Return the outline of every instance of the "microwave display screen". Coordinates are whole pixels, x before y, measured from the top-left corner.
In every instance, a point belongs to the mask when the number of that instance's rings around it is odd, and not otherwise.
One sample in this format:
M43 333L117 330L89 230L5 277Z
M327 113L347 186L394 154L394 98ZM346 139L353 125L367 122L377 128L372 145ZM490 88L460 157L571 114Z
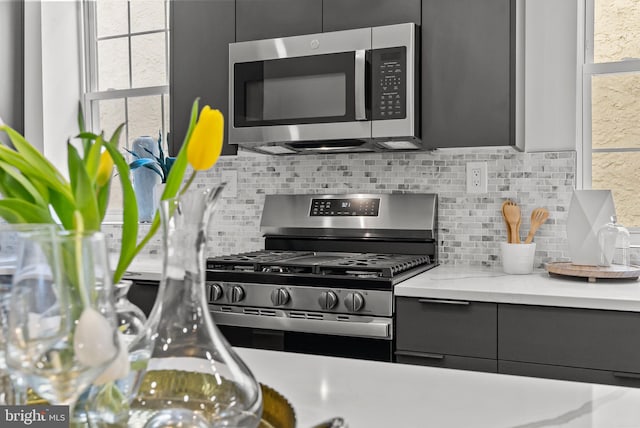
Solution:
M327 74L289 76L285 77L269 78L259 81L248 81L245 88L247 121L279 120L288 119L329 117L342 116L346 114L346 73L329 73Z

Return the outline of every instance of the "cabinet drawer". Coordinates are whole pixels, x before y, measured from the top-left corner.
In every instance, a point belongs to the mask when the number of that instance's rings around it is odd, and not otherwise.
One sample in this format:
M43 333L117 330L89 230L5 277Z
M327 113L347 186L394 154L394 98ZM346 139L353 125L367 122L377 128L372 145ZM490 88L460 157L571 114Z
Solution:
M497 359L497 305L493 303L484 303L463 301L409 298L399 297L396 301L396 346L398 350L494 359Z
M479 371L497 373L497 360L480 358L454 356L450 355L438 355L407 351L396 351L396 362L401 363L408 364L429 366L454 369Z
M524 363L498 360L498 373L505 374L554 379L582 382L605 384L629 387L640 387L640 373L634 373L616 372L601 370L568 367L529 363Z
M640 314L628 312L500 304L498 312L499 334L499 359L513 361L547 364L570 367L587 368L624 372L640 372Z

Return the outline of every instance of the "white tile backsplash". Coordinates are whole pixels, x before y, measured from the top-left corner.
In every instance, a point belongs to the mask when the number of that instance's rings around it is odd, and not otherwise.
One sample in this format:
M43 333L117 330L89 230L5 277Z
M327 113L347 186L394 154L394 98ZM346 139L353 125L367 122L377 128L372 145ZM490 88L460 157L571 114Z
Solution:
M210 256L263 249L264 242L259 230L260 217L265 195L275 193L426 192L439 194L439 254L441 262L449 264L491 265L500 263L498 242L506 239L506 230L500 211L504 199L512 199L522 207L521 237L528 233L530 212L537 207L546 207L550 213L549 219L539 230L535 239L537 244L536 265L548 261L568 260L568 248L566 244L565 219L575 182L576 152L521 153L509 148L485 148L480 149L453 149L414 153L370 153L333 155L265 156L241 151L237 156L222 157L213 169L198 176L194 185L203 186L219 183L222 170L237 170L237 197L221 199L211 222L207 249ZM466 162L482 161L488 164L488 192L484 194L466 194ZM112 249L118 249L120 230L116 225L105 225L104 230L111 238ZM160 254L160 231L144 250L145 254ZM149 225L142 225L142 231L146 231Z

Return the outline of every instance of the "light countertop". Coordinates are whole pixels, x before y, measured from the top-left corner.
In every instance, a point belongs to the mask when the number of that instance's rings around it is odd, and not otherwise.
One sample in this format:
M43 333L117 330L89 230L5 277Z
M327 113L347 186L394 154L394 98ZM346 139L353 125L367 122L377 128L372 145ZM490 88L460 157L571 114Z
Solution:
M616 310L640 312L640 281L626 280L609 280L590 283L585 278L575 279L552 276L542 269L528 275L508 275L497 269L449 265L442 265L402 282L395 287L395 296L464 300L520 304Z
M240 348L235 348L259 381L275 389L287 398L295 409L299 428L306 428L334 416L344 417L350 428L420 428L424 427L453 428L471 427L475 428L530 427L597 428L640 427L640 389L580 383L398 364Z

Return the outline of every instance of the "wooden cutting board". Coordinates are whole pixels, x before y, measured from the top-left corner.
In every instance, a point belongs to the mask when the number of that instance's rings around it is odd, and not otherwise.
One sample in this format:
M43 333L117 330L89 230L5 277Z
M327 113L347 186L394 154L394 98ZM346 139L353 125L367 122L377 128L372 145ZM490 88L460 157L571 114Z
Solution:
M594 266L576 265L570 262L554 262L552 263L547 263L545 267L548 272L553 274L576 277L587 277L589 282L596 282L597 279L638 279L640 276L640 266L630 265L632 266L612 265L607 267L599 266Z

